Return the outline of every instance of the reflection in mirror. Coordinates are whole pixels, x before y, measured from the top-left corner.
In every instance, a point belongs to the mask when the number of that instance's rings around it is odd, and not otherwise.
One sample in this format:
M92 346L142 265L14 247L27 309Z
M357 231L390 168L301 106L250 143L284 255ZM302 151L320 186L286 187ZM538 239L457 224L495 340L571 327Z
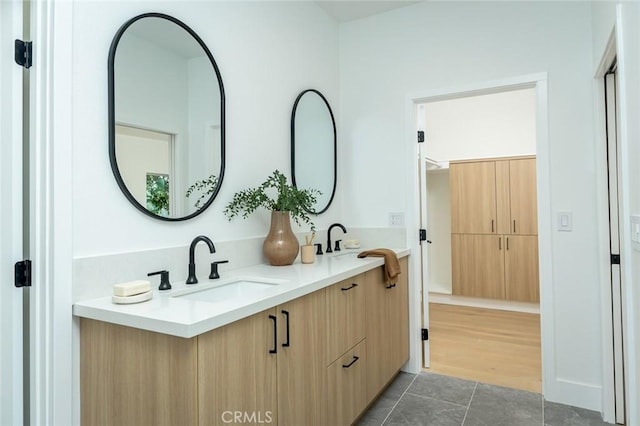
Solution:
M124 194L138 209L151 216L165 220L184 220L195 216L208 207L218 192L224 173L224 91L219 71L213 57L200 38L181 21L163 14L151 13L135 17L122 26L114 38L109 55L109 148L111 165L117 181Z
M317 90L310 89L302 92L295 101L292 114L291 130L292 179L295 186L301 189L316 189L321 192L311 213L320 214L327 210L334 197L336 185L336 131L334 117L326 98Z

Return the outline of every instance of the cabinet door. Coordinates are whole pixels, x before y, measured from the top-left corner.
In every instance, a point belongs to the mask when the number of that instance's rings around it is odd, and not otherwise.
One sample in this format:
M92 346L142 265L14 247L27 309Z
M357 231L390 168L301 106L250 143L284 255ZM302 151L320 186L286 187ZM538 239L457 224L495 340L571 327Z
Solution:
M197 425L197 342L195 338L187 339L83 318L80 323L81 413L81 424L86 425Z
M402 271L396 286L392 288L386 284L382 267L369 271L365 274L366 324L367 368L367 400L371 402L408 359L408 297L407 258L400 260Z
M538 258L538 245L537 236L506 236L505 267L505 275L506 297L509 300L529 302L539 302L539 281Z
M490 234L496 233L496 184L495 161L482 162L456 163L450 165L451 223L452 233L467 233Z
M510 161L510 201L511 219L510 234L523 235L535 235L538 233L537 224L537 202L536 179L536 159L520 159Z
M363 339L365 335L364 325L365 317L364 306L365 300L364 273L331 286L326 289L327 311L327 349L326 366L331 363Z
M327 326L326 321L326 294L324 289L277 307L279 344L277 358L278 382L278 426L289 425L295 426L304 425L326 425L326 392L327 388L326 357Z
M229 424L239 413L244 423L277 423L276 353L271 353L275 345L275 309L270 309L209 332L198 337L198 353L199 425L220 425Z
M505 299L504 276L504 258L505 240L504 236L482 235L468 235L452 234L452 290L454 295L501 299Z
M366 365L367 359L365 342L364 340L340 357L327 368L328 378L328 425L350 425L365 408L367 404L366 378Z

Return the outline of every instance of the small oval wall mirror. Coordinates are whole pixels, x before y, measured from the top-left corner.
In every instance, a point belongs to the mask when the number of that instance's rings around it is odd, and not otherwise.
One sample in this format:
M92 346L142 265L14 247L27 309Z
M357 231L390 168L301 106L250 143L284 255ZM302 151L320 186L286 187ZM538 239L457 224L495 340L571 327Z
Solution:
M291 123L292 180L295 186L302 189L314 188L320 191L315 208L309 213L320 214L327 210L331 203L335 194L336 182L336 130L334 117L328 101L319 91L312 89L303 91L294 102Z
M111 44L108 67L109 89L109 152L112 169L117 182L125 195L134 206L146 214L159 219L173 221L189 219L203 212L212 202L219 190L224 175L225 145L225 98L221 76L213 57L201 38L184 23L170 16L157 13L149 13L133 17L119 29Z

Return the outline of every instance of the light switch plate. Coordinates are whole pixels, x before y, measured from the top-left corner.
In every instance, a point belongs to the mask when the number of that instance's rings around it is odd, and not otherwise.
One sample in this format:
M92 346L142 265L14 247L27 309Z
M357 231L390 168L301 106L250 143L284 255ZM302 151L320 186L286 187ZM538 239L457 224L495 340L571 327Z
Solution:
M640 252L640 215L632 215L630 220L631 224L631 244L633 249Z
M405 225L405 220L404 213L402 212L391 212L393 213L389 213L389 226L394 227L404 227Z
M557 218L558 226L558 231L572 231L572 212L566 211L560 211L562 212L558 212Z

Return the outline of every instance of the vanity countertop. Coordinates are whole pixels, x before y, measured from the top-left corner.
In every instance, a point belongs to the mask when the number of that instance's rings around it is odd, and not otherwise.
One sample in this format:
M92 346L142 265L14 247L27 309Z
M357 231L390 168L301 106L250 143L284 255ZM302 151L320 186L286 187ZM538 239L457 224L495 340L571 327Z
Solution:
M305 295L380 266L384 264L384 259L380 257L356 258L360 250L347 250L330 255L317 256L314 264L295 263L289 266L272 266L264 264L223 272L220 280L210 280L205 278L208 274L208 265L198 265L198 275L200 280L198 284L187 285L184 281L172 283L172 289L168 291L153 290L153 298L149 301L136 304L123 305L113 304L110 296L78 302L73 305L73 315L186 338L190 338ZM246 297L210 302L177 297L183 294L222 286L240 280L278 283L263 290L252 292ZM410 249L393 249L399 257L409 256Z

